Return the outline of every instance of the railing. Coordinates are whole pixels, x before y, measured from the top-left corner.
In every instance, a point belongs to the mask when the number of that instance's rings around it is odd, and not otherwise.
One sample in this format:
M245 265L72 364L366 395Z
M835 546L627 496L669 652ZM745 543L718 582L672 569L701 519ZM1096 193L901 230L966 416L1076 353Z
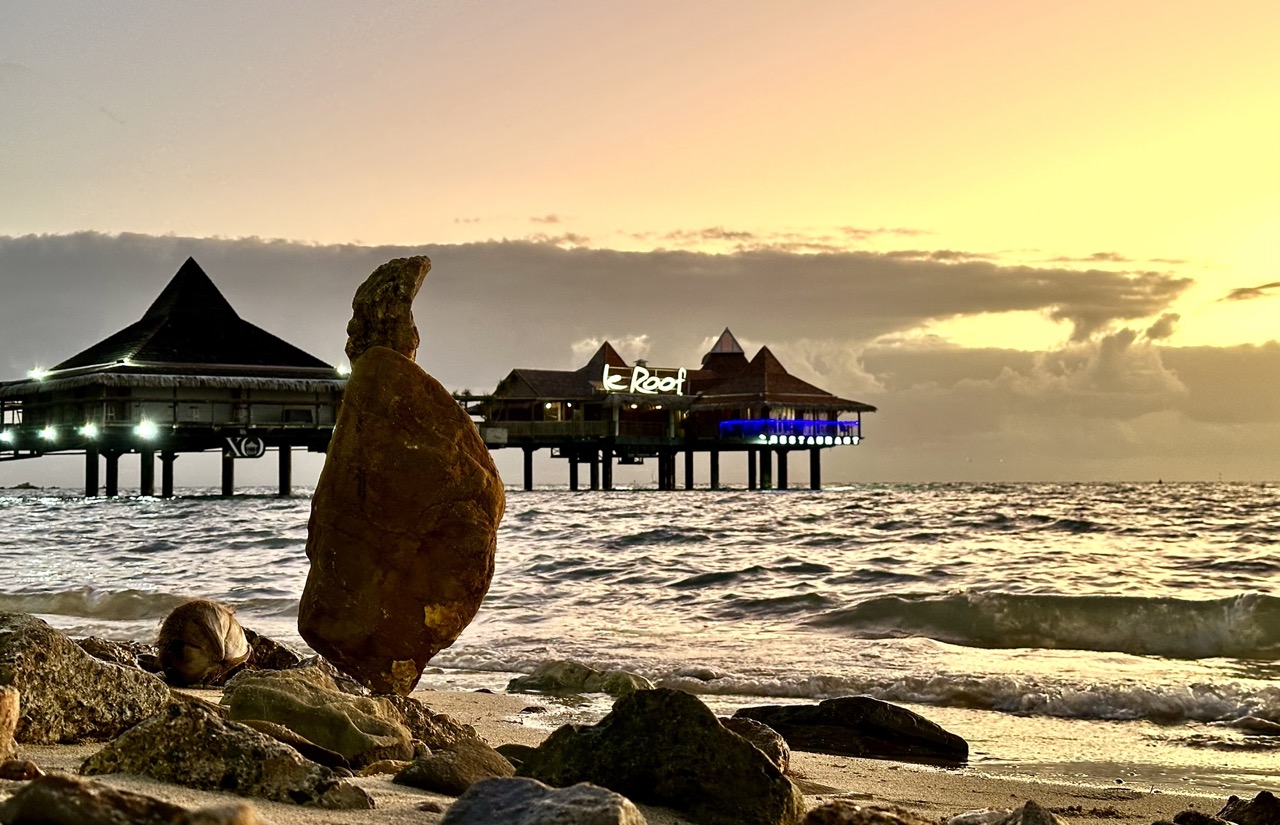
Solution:
M846 444L857 444L860 440L860 421L829 421L774 419L739 419L720 422L718 429L718 440L761 444L819 446Z
M615 435L620 438L668 438L667 424L653 422L618 422L616 434L610 421L572 421L568 422L524 421L489 421L480 424L482 431L505 430L507 439L530 438L603 438Z

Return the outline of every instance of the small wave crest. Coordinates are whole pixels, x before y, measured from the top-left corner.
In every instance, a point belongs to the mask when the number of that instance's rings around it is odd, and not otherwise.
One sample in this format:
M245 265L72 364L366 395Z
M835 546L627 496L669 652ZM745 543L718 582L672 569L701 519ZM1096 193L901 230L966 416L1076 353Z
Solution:
M1280 659L1280 598L1258 594L1245 594L1214 600L1092 595L1013 594L996 592L966 592L943 595L896 595L875 597L810 619L812 626L835 628L864 638L887 638L918 635L957 645L987 648L1041 648L1086 650L1191 659L1218 657L1250 659Z

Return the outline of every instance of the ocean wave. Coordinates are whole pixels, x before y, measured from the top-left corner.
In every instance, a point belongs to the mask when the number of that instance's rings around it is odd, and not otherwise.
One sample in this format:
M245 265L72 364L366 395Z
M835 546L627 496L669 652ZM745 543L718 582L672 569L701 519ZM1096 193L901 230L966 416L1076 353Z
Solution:
M1162 725L1179 725L1187 722L1216 723L1232 726L1241 720L1280 722L1280 687L1249 688L1236 684L1199 684L1182 687L1146 687L1138 685L1084 685L1046 684L1032 678L957 676L921 676L892 679L823 675L802 677L750 678L729 675L708 679L677 673L654 676L655 684L708 695L768 697L817 700L848 695L867 695L891 702L997 711L1026 715L1117 721L1143 720Z
M1087 595L1017 594L969 591L938 596L917 594L879 596L817 616L806 623L812 626L834 628L864 638L923 636L952 644L985 648L1040 648L1085 650L1194 659L1218 657L1280 659L1280 598L1253 593L1212 600L1189 600L1166 597Z
M90 587L81 587L63 591L0 593L0 611L108 622L160 622L174 608L194 597L164 592L150 592L133 589L107 590ZM293 597L254 597L237 599L209 596L233 607L243 620L247 617L276 617L296 615L298 599Z

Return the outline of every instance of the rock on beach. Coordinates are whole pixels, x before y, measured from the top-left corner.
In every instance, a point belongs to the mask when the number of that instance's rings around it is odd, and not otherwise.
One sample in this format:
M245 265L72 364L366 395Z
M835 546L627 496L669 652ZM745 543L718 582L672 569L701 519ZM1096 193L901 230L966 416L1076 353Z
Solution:
M73 640L32 615L0 612L0 685L11 686L19 690L21 710L13 735L19 743L55 744L108 739L158 712L168 700L171 692L160 678L137 669L101 661L82 650Z
M418 336L412 325L411 302L428 264L425 258L379 268L357 292L347 351L355 358L326 460L314 494L306 553L311 565L300 606L298 625L302 637L318 652L374 692L408 695L430 658L453 642L476 614L493 576L497 528L506 504L501 479L474 423L448 391L411 360Z

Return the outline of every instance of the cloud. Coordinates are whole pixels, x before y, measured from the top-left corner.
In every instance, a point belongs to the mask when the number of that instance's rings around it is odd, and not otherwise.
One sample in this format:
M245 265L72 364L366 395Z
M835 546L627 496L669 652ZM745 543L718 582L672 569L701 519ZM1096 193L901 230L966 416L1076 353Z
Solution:
M1232 290L1220 300L1223 301L1232 301L1249 300L1268 297L1272 297L1276 294L1275 290L1280 290L1280 282L1274 282L1253 287L1236 288Z
M1003 266L986 260L907 258L862 251L795 255L771 248L715 255L684 250L627 252L558 245L565 238L415 246L316 245L257 238L230 239L88 233L0 238L0 380L19 378L33 366L57 363L138 319L189 254L197 259L242 317L335 364L341 358L352 293L369 272L390 258L427 253L434 265L414 308L422 339L418 361L447 387L486 392L512 368L577 368L606 337L627 357L667 366L695 366L715 336L728 325L751 354L766 343L793 373L832 392L879 406L866 424L867 444L823 459L828 479L1076 478L1211 476L1223 469L1242 477L1273 477L1280 403L1280 344L1240 348L1177 348L1165 346L1179 319L1169 308L1190 282L1164 273ZM1021 311L1040 312L1072 326L1072 341L1052 352L964 348L914 333L936 319Z
M530 222L542 224L556 224L561 223L562 219L560 216L553 214L548 214L541 216L529 217Z
M1078 257L1059 256L1049 259L1050 262L1065 263L1127 263L1132 262L1132 259L1117 252L1096 252L1082 258Z
M1171 337L1181 316L1176 313L1165 313L1153 324L1146 330L1145 335L1146 339L1154 341L1166 339Z

